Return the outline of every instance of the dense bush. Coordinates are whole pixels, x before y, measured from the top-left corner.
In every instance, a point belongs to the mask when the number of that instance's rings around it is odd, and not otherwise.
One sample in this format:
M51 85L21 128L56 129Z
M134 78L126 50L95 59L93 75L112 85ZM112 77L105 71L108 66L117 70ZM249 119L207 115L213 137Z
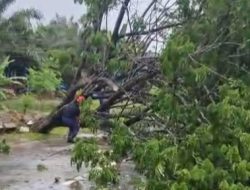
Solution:
M32 91L40 93L45 92L55 92L56 90L59 86L61 82L61 80L60 73L55 70L56 69L51 68L51 65L53 65L50 60L46 60L48 61L43 65L43 67L38 70L37 70L30 68L29 71L28 82L28 86Z

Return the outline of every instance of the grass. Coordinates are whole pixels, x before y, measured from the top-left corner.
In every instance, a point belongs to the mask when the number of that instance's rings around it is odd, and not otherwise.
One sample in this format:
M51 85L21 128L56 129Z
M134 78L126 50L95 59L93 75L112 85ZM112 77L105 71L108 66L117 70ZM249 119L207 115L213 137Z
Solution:
M68 128L66 127L59 127L54 129L48 134L35 133L31 132L25 133L14 132L16 133L11 133L0 135L0 141L4 139L5 139L7 143L28 142L26 141L39 141L46 140L50 138L61 138L68 134ZM83 128L82 130L81 128L81 132L85 133L89 133L92 131L88 128Z
M7 142L12 142L29 141L36 141L45 140L52 137L61 137L66 134L67 134L67 128L63 129L59 129L55 131L53 131L49 134L33 133L34 132L25 133L21 133L15 132L17 133L12 133L4 134L0 136L0 139L6 139Z
M12 133L10 134L4 134L0 136L0 139L5 139L7 143L12 143L26 141L34 141L45 140L50 136L48 135L36 133Z
M43 170L48 170L48 168L43 164L38 164L37 166L37 170L40 172L45 171Z
M34 111L49 112L58 105L59 102L58 101L54 99L50 100L49 99L43 100L42 101L34 96L32 95L23 95L16 98L8 100L3 101L2 100L0 109L6 108L9 110L14 110L20 112L24 112L25 108L28 111Z
M68 128L66 127L60 127L53 129L50 133L50 135L57 137L62 136L68 134ZM85 133L91 133L91 129L89 128L82 128L81 127L80 132Z

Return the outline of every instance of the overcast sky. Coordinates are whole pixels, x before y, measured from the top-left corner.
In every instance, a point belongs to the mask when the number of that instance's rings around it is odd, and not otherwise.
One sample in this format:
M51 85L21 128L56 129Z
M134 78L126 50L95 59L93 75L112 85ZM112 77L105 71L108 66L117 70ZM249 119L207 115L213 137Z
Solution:
M39 9L44 16L42 22L48 23L48 21L55 17L56 13L60 15L66 16L69 18L73 15L75 19L79 19L86 11L86 9L84 5L74 4L74 0L17 0L14 4L10 6L6 12L6 15L9 15L15 11L22 9L31 8Z
M40 10L44 17L42 21L43 23L47 23L52 19L54 18L56 14L70 18L72 15L75 19L73 20L77 21L85 12L86 14L86 8L84 5L74 4L74 0L16 0L16 2L8 8L5 14L7 16L14 12L19 10L21 9L34 8ZM137 9L138 14L139 13L145 9L145 8L151 0L133 0L129 7L132 11L133 10ZM119 7L118 7L109 14L108 21L109 29L113 30L112 29L114 25L119 11ZM126 20L126 16L125 19L123 20Z

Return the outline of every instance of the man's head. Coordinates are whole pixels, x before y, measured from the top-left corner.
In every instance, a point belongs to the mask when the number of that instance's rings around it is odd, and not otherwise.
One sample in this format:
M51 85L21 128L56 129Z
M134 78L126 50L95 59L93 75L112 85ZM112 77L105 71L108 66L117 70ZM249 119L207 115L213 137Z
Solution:
M79 104L81 104L85 99L85 97L83 96L79 96L76 98L76 102Z

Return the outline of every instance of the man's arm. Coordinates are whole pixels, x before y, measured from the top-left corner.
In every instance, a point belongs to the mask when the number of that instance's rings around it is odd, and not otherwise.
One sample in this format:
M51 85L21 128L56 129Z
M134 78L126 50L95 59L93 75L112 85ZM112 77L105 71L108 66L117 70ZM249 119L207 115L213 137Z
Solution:
M105 99L110 97L111 93L105 93L107 94L100 93L96 92L98 93L94 93L90 95L89 96L93 99Z

